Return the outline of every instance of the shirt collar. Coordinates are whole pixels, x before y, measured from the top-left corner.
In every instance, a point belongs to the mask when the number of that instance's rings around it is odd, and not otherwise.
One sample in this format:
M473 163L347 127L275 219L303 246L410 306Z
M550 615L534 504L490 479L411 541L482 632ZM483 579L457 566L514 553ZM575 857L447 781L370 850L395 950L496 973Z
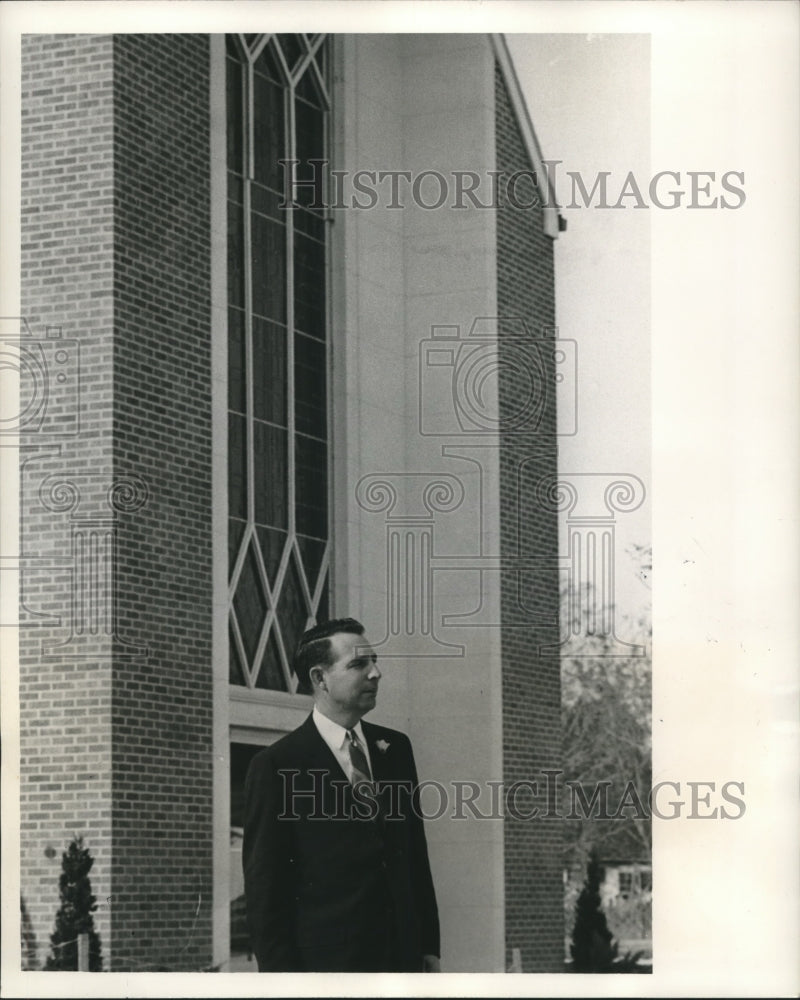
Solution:
M322 736L330 744L339 748L343 748L347 740L347 730L343 727L326 716L315 705L312 712L315 725ZM352 727L361 743L366 746L366 742L360 720Z

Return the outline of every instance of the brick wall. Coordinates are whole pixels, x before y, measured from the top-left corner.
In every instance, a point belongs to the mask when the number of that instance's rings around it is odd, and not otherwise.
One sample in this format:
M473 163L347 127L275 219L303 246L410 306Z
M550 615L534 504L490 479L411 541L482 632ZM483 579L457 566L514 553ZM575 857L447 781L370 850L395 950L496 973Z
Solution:
M58 901L59 856L73 833L82 833L97 862L91 874L106 970L201 969L212 961L212 777L209 78L207 36L124 35L27 37L23 47L23 311L37 336L47 324L62 326L62 338L79 341L79 430L63 435L78 390L52 382L48 422L23 434L22 479L23 623L21 649L22 890L43 963Z
M546 350L540 354L546 403L537 419L518 423L515 433L503 433L500 448L501 552L508 559L550 560L551 565L519 577L516 572L504 572L501 586L502 628L503 753L506 788L520 779L538 782L538 794L520 794L518 804L525 814L538 805L541 816L531 820L506 818L504 834L506 947L508 964L512 948L520 948L524 972L563 971L563 923L560 821L540 818L547 810L545 770L559 770L561 761L559 657L538 655L537 644L557 640L558 628L526 625L534 617L555 623L558 617L558 573L552 563L559 553L557 516L542 509L536 502L536 483L557 471L555 380L551 355ZM553 243L544 233L541 209L523 210L505 202L497 214L498 254L497 263L498 315L508 318L499 331L501 361L499 395L501 417L513 423L522 402L531 392L530 367L523 364L517 347L527 335L511 318L523 319L531 335L540 339L555 323ZM532 170L501 73L496 67L495 86L497 169L507 171ZM519 200L529 201L529 193L519 189Z
M112 935L115 969L200 969L210 964L212 901L212 770L210 281L209 41L207 35L117 35L114 40L115 186L114 458L117 475L138 475L146 485L148 499L136 515L120 520L118 582L120 631L128 641L148 646L147 657L115 656L113 669L112 832Z
M86 617L70 600L81 592L72 543L93 530L87 519L111 517L104 495L113 477L111 427L113 160L112 45L109 36L30 36L22 39L21 308L30 325L30 348L42 344L44 421L23 421L21 439L21 518L20 741L21 887L37 948L28 963L40 968L46 959L56 911L62 854L73 834L82 834L95 859L91 885L101 904L94 918L106 955L109 943L111 879L111 641L104 629L79 631ZM61 340L67 342L66 362L58 361L54 339L46 336L46 327L61 328ZM88 588L98 601L103 598L96 585ZM22 376L22 394L33 382ZM16 334L4 320L4 336Z
M22 547L24 563L21 652L22 887L42 961L55 912L60 855L72 833L83 833L96 861L91 880L100 905L95 919L111 970L201 969L211 961L212 865L211 460L210 393L208 39L199 35L28 37L23 49L23 311L37 336L49 323L80 346L80 427L70 437L49 432L64 425L77 399L54 387L48 403L51 422L24 434L22 465ZM525 972L559 969L562 957L560 831L555 821L508 822L505 828L507 948L521 947ZM534 777L560 763L558 660L531 655L535 629L505 627L503 637L504 780ZM557 555L556 520L530 503L534 481L557 468L552 395L537 434L505 436L501 450L502 547L506 557ZM524 317L533 331L553 324L552 244L543 234L539 214L507 208L498 211L498 301L501 314ZM115 542L97 563L114 568L114 623L92 629L86 607L72 605L71 596L90 594L102 613L111 607L100 577L83 584L76 558L91 539ZM498 169L529 166L500 75L496 93ZM558 578L552 569L526 582L526 602L555 617ZM502 588L504 622L519 617L517 577L509 573ZM505 369L500 382L501 405L513 409L523 386ZM512 356L513 331L500 332Z

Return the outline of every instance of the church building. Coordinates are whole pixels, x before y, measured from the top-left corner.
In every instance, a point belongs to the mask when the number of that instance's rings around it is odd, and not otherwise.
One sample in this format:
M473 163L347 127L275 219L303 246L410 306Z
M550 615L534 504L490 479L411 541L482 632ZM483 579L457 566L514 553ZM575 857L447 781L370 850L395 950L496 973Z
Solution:
M22 37L22 318L3 337L17 340L20 360L20 736L21 890L31 968L44 968L56 911L62 851L79 835L94 859L91 878L105 971L255 971L243 918L241 839L244 774L253 753L302 723L312 706L291 670L293 649L305 627L349 615L363 621L383 675L374 721L408 732L414 747L442 928L442 967L445 972L561 971L564 959L561 828L548 812L548 778L561 765L556 385L574 378L574 357L555 329L553 258L560 221L543 159L504 37L487 35L263 34L30 35Z

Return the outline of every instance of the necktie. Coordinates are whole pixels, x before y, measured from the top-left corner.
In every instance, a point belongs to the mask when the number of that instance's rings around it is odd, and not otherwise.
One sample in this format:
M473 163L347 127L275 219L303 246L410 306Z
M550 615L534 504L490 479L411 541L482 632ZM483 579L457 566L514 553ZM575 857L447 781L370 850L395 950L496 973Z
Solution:
M377 789L373 779L367 759L357 735L354 730L347 730L349 756L352 768L352 775L351 782L354 787L358 786L367 792L367 797L375 803L376 813L371 817L382 831L384 826L384 821Z
M357 784L361 782L367 782L372 790L372 777L367 759L362 749L356 733L352 730L347 730L349 755L353 773L352 776L352 784Z

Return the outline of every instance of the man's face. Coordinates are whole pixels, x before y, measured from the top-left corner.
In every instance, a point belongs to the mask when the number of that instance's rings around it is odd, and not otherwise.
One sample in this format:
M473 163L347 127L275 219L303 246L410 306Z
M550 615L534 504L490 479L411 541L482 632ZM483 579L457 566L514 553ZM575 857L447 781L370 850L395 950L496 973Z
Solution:
M361 717L375 707L379 680L381 675L376 663L377 657L365 636L348 633L337 633L330 637L334 662L325 672L324 678L329 698L339 710Z

